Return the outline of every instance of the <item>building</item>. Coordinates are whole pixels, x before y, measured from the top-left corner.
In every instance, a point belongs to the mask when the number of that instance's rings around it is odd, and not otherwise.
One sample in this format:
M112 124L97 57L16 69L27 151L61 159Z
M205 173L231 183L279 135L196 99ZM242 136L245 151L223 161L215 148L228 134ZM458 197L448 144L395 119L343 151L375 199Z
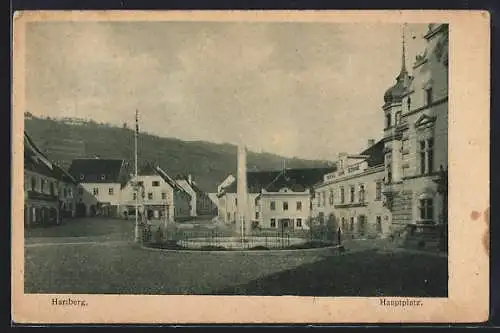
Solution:
M316 185L312 211L313 216L319 224L329 224L334 231L340 227L345 237L355 238L364 237L385 237L390 234L391 216L390 211L383 205L382 187L385 174L384 161L384 141L380 140L376 143L372 140L368 140L368 148L357 155L351 155L344 153L339 154L336 170L325 175L322 184Z
M126 184L129 178L126 168L126 163L121 159L105 159L95 158L93 159L76 159L72 161L69 172L79 183L77 195L77 215L82 216L100 216L118 217L119 215L121 200L121 190Z
M269 171L247 172L247 183L250 209L252 216L252 224L263 229L307 229L309 219L311 215L311 190L315 184L322 181L323 177L326 173L332 172L332 168L285 169L281 171ZM237 211L237 180L221 190L219 194L219 218L227 223L235 223Z
M24 136L24 189L25 197L24 216L25 226L29 226L55 224L59 224L63 217L74 217L76 208L75 199L76 180L62 168L48 159L35 144L25 131Z
M196 183L192 178L191 174L187 175L189 176L179 175L175 179L178 185L182 187L191 197L191 217L196 218L198 217L203 218L212 218L217 216L217 206L210 197L210 196L198 187Z
M182 221L190 219L191 209L191 196L173 179L163 170L158 166L148 163L138 172L137 179L134 175L122 190L122 201L120 214L126 218L130 218L135 216L135 211L136 203L141 205L149 220L164 220L169 222L178 221ZM135 183L139 186L140 190L136 192ZM139 192L139 198L136 202L136 196Z
M385 120L384 138L385 168L385 182L383 188L387 206L392 211L392 223L395 234L409 227L436 225L447 223L447 189L439 186L445 181L448 165L447 146L448 134L448 24L430 24L424 37L427 43L425 51L417 56L413 68L413 76L408 75L405 62L405 49L403 41L403 56L401 70L396 80L396 84L385 92L383 109Z

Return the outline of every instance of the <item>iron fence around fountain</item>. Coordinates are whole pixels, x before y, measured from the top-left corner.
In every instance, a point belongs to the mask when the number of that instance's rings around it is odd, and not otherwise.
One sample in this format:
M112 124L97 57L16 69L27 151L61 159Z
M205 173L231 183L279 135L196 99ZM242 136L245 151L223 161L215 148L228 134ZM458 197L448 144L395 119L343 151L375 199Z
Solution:
M253 230L251 235L242 237L235 235L234 231L227 229L180 229L172 227L168 228L146 226L143 231L143 241L147 244L164 247L165 244L171 245L168 247L180 249L187 248L192 248L208 250L234 250L238 249L253 250L277 249L288 248L303 248L324 246L339 244L340 238L330 229L321 227L307 230ZM297 240L301 240L301 244L297 244Z

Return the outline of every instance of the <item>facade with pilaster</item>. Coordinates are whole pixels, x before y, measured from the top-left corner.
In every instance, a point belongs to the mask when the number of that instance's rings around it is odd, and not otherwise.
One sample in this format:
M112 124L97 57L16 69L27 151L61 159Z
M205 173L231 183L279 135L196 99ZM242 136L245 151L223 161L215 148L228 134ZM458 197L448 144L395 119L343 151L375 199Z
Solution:
M393 231L397 234L411 226L416 228L447 223L447 189L442 186L447 181L448 155L448 26L444 24L430 24L424 37L427 45L423 53L417 56L413 66L413 77L406 70L403 47L403 59L401 71L396 80L396 84L387 91L384 97L383 113L386 119L384 133L385 172L383 193L386 199L386 206L392 211Z

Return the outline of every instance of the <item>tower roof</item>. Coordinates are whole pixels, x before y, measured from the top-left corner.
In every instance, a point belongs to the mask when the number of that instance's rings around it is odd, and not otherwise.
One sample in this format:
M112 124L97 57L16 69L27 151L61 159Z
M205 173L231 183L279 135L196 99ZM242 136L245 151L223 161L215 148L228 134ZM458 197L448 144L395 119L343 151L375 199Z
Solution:
M401 68L400 72L396 78L396 83L388 89L386 91L384 95L384 101L385 105L389 105L393 103L401 102L403 96L406 90L408 83L409 75L406 66L406 59L405 61L406 56L405 51L406 51L405 44L405 26L403 26L402 41L402 55Z

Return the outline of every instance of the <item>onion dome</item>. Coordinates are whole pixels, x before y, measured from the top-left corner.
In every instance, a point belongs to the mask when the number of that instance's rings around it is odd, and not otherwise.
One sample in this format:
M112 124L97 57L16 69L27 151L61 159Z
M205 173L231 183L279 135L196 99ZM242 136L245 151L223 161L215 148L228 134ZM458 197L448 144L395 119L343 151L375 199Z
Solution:
M406 90L409 81L409 77L405 62L405 44L404 33L403 31L402 50L402 61L401 70L399 74L396 79L396 83L388 89L386 91L384 95L384 101L385 105L389 105L393 103L397 103L401 102L403 96Z

